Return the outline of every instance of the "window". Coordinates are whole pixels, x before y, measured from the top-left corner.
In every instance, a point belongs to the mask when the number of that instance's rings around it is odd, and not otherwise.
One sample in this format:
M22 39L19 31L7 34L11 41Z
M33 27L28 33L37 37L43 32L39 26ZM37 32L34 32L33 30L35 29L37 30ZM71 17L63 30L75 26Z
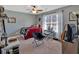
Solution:
M57 15L56 14L53 14L49 15L43 16L43 30L51 30L49 29L54 28L52 30L56 32L58 32L58 22Z
M63 13L61 12L52 14L46 15L44 15L42 21L43 33L45 29L46 30L51 30L51 28L54 33L55 31L55 37L60 38L60 36L63 30Z

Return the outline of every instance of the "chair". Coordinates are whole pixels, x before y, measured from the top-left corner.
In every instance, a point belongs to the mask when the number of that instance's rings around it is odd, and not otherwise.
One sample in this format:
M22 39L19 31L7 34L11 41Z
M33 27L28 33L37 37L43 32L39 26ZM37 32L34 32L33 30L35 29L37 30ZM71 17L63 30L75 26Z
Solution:
M42 41L42 43L45 36L41 35L43 34L39 32L34 32L33 34L34 40L33 44L34 42L37 48L39 45L39 41Z
M56 32L52 31L45 30L44 32L44 36L45 35L47 39L54 38L56 34L54 33Z

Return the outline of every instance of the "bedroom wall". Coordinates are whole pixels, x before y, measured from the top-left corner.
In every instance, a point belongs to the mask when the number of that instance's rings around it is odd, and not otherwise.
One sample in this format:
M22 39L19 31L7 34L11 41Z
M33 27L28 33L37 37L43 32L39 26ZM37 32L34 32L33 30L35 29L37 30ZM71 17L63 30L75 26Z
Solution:
M5 20L6 26L6 30L8 34L12 33L16 31L22 27L27 27L36 23L36 16L34 15L23 13L17 12L6 10L6 14L11 17L11 16L15 16L16 18L16 23L7 23L7 20Z
M69 21L69 12L75 11L79 11L79 6L77 5L71 5L69 6L68 6L60 8L46 12L41 14L37 15L37 19L42 18L43 15L54 14L52 13L62 12L63 10L63 26L62 24L63 31L64 29L65 24L75 24L76 26L76 21ZM38 20L37 23L39 22ZM42 23L42 22L41 21L41 23Z
M8 33L8 34L14 32L22 27L25 27L23 26L27 27L33 24L38 24L39 23L38 19L41 18L42 18L43 15L54 14L52 13L61 12L63 10L64 10L63 13L63 28L64 26L64 25L70 23L68 24L72 23L70 24L76 24L76 21L69 21L69 12L74 11L79 11L79 6L75 5L74 7L74 5L70 6L72 5L61 8L53 10L43 13L36 15L37 16L33 15L24 13L17 12L6 10L6 14L9 16L15 16L16 18L16 23L11 24L13 23L7 23L7 20L6 23L6 29ZM42 24L41 20L40 23Z
M64 24L73 24L77 25L77 22L75 21L69 21L69 12L72 12L79 11L79 5L74 5L76 6L73 5L64 10Z
M63 9L63 20L64 24L63 22L64 25L69 23L72 24L76 24L76 21L69 21L69 12L75 11L79 11L79 5L72 5L68 6L61 8L50 11L43 13L38 15L38 19L39 18L41 17L41 19L43 15L54 14L52 13L61 12ZM37 22L38 22L38 21L37 20Z

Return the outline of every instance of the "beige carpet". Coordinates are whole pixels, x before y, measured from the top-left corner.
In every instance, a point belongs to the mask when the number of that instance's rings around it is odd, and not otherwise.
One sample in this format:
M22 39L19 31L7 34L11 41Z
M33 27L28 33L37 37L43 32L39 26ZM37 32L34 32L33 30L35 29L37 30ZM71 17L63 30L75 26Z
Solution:
M63 50L62 50L64 54L77 54L78 52L77 48L78 50L78 44L77 39L74 39L73 42L74 43L64 42L63 47L62 45Z
M34 47L34 44L32 43L34 39L35 38L33 38L26 40L20 39L20 44L21 42L20 46L19 51L20 49L20 54L61 54L62 52L62 47L61 43L52 39L47 40L45 39L44 38L44 43L42 44L38 47Z

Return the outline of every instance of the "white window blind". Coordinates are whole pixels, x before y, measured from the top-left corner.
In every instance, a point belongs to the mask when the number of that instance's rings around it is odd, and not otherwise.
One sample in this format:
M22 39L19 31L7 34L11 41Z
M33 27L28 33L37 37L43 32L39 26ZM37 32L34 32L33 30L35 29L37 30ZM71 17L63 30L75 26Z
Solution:
M56 32L58 32L58 23L57 14L53 14L49 15L44 15L43 18L43 30L48 30L52 28L54 28L52 29Z
M43 33L45 29L46 30L51 30L49 29L53 28L52 31L54 31L56 34L57 39L60 35L62 31L63 23L62 25L62 21L63 17L62 19L63 15L62 17L62 12L58 13L57 13L46 15L43 16L42 23Z

